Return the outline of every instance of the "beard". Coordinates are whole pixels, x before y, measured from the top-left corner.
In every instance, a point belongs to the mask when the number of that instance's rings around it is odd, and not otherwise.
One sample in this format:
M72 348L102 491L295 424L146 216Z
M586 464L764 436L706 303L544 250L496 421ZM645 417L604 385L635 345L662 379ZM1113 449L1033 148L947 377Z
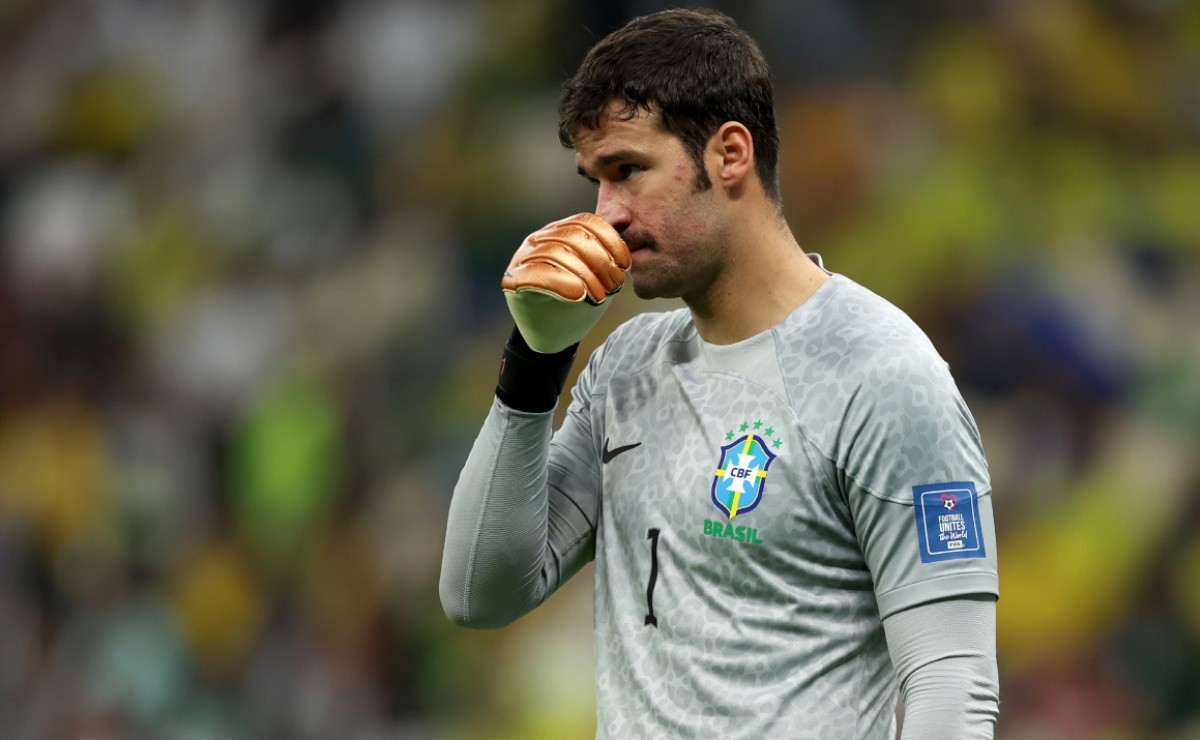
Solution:
M629 275L635 295L643 299L650 299L660 297L662 276L657 274L661 268L657 269L653 266L630 270ZM656 239L649 233L637 231L627 231L621 235L632 252L641 251L658 252L659 246Z
M686 240L668 243L664 249L653 235L645 232L626 232L623 236L631 251L645 253L640 259L636 259L629 275L635 295L642 299L681 298L687 301L690 296L701 297L716 280L724 268L725 260L718 246L706 240L696 243Z
M629 274L635 294L642 299L665 298L683 298L704 293L721 272L724 259L721 247L727 240L725 232L726 224L718 207L700 195L680 201L655 228L667 238L663 245L650 230L633 225L621 234L634 255L634 265Z
M644 255L630 271L629 275L635 295L642 299L677 298L682 296L689 282L690 276L677 262L677 258L662 252L656 239L651 235L643 233L628 236L626 240L631 249L640 252Z

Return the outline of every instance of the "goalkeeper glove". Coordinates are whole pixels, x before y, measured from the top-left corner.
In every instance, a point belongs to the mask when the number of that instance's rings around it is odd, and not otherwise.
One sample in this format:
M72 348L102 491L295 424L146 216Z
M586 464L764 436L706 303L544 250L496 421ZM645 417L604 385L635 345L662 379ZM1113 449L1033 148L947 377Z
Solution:
M608 297L620 290L631 262L629 249L615 229L596 214L581 213L569 218L554 222L531 234L517 250L501 282L506 301L518 328L530 348L539 353L553 354L578 343L609 307Z
M620 290L631 263L629 249L615 229L595 214L583 213L550 224L530 235L517 250L502 280L502 287L516 326L505 348L496 394L508 407L529 412L546 412L552 409L565 384L579 340L591 329L609 305L608 297Z

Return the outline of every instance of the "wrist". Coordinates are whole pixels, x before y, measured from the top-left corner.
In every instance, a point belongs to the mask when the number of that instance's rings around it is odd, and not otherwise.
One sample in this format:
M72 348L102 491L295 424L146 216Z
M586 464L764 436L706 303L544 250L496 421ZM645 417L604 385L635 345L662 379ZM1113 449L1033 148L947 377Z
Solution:
M501 363L496 395L504 404L516 410L533 413L543 413L553 409L564 387L578 347L578 342L556 353L540 353L530 348L518 329L515 327L505 346Z

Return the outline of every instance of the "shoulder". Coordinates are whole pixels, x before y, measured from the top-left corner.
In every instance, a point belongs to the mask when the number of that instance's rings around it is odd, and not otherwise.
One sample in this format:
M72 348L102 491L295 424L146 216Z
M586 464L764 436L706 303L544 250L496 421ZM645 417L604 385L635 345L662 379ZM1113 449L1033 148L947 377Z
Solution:
M621 343L633 348L642 342L650 347L659 347L662 342L677 338L682 340L689 337L694 328L690 312L685 307L668 311L646 312L635 315L616 328L607 341L611 343Z
M890 473L909 464L919 466L944 454L976 461L972 467L982 468L977 430L948 367L925 333L905 313L881 297L845 277L836 276L807 317L781 333L779 340L788 357L781 364L809 437L839 468L866 475L876 490L892 490L896 486L876 479L885 467ZM927 471L918 470L914 477L921 480Z
M674 347L685 344L695 332L694 325L686 308L663 312L649 312L636 315L619 326L595 352L589 362L601 376L610 376L619 368L622 375L633 374L658 364L671 354Z
M572 391L573 398L579 402L588 402L595 397L606 395L615 378L630 379L655 367L686 344L687 340L695 331L690 314L685 308L676 311L643 313L630 318L611 333L603 343L592 352Z
M807 326L798 326L795 333L802 342L816 344L810 351L821 350L816 356L831 360L837 357L844 368L847 360L864 368L881 360L899 355L915 362L942 361L925 333L906 313L882 297L844 276L836 275L830 281L830 289Z
M847 402L865 394L889 397L900 383L929 381L953 387L948 367L927 336L909 316L888 301L846 277L836 274L815 298L817 303L781 328L777 336L782 353L789 356L784 362L784 371L793 387L820 387L825 398Z

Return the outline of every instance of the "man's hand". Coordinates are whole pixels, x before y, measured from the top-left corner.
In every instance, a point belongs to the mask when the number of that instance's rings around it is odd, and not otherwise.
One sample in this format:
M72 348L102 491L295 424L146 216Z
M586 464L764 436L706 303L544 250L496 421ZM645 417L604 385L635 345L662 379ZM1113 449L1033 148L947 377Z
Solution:
M521 334L530 348L540 353L555 353L577 343L595 324L609 305L608 297L620 290L631 262L629 249L615 229L597 215L590 213L581 213L552 223L529 235L516 252L501 281L506 301Z

